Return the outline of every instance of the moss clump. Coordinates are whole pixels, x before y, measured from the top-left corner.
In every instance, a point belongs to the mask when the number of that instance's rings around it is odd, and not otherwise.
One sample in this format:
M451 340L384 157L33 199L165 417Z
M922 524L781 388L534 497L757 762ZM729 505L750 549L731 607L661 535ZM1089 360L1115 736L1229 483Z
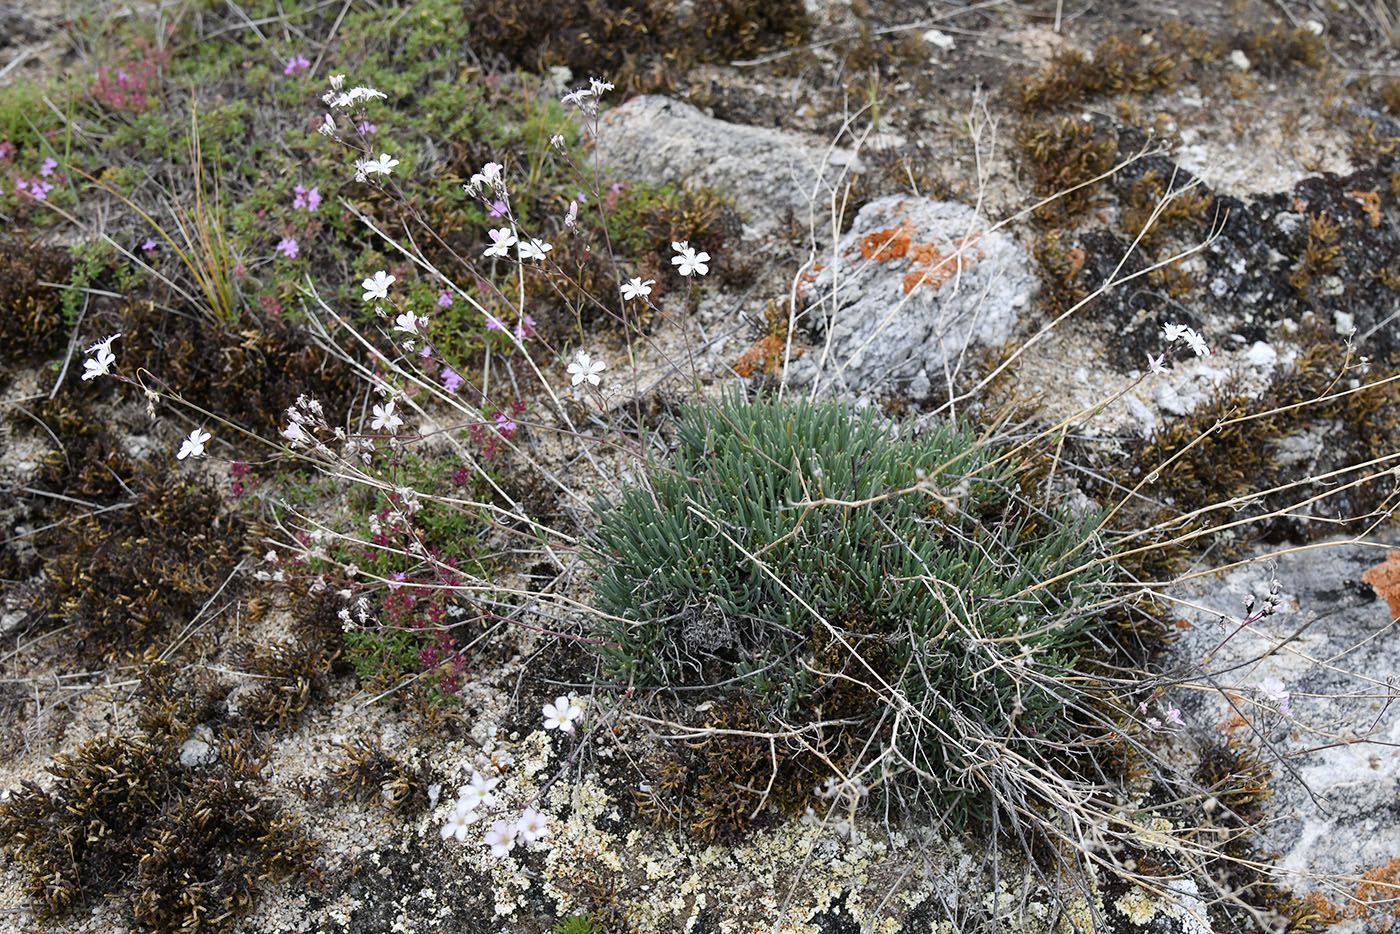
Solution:
M1098 186L1085 184L1113 169L1118 150L1117 133L1092 122L1069 116L1031 119L1023 123L1018 133L1018 140L1036 193L1043 197L1061 195L1036 209L1035 218L1044 223L1061 223L1082 213L1090 207L1099 193Z
M384 750L381 740L376 736L369 739L357 738L346 744L339 744L345 755L332 769L332 777L338 793L364 803L372 803L399 813L409 813L424 806L427 801L427 768L408 763Z
M22 364L35 364L60 347L66 334L63 317L62 290L41 283L67 284L73 265L67 251L26 242L5 236L0 238L0 366L7 368Z
M676 428L673 463L651 468L648 485L629 487L616 505L598 503L595 553L601 653L608 672L619 681L668 687L714 685L714 694L746 697L756 722L768 730L837 717L862 739L887 726L889 707L907 702L909 715L923 725L887 738L928 777L919 790L966 818L976 810L982 789L974 762L987 737L1038 758L1030 740L1076 735L1065 709L1070 692L1059 679L1071 673L1093 618L1084 610L1103 574L1078 567L1091 555L1092 527L1067 515L1034 510L1016 498L1014 471L963 429L949 423L916 437L838 404L747 402L733 395L687 406Z
M1089 55L1075 49L1060 51L1035 74L1019 83L1019 106L1026 112L1051 110L1111 94L1142 94L1170 88L1178 74L1179 62L1175 56L1142 46L1137 35L1120 35L1107 38Z
M23 870L24 888L41 915L57 920L100 898L116 899L137 926L156 932L231 930L269 879L296 875L314 882L312 843L264 790L265 752L251 737L232 735L219 737L216 759L195 765L181 764L181 746L193 724L180 695L171 692L169 670L162 662L148 667L140 733L98 737L71 754L57 757L47 770L54 777L48 789L27 781L0 804L0 840L17 858Z
M242 540L242 521L225 512L218 492L194 482L160 478L134 480L135 498L124 508L84 515L43 534L37 544L52 586L45 595L46 614L51 621L73 627L63 637L73 650L72 665L137 652L174 622L186 623L193 618L209 595L226 582L235 565Z

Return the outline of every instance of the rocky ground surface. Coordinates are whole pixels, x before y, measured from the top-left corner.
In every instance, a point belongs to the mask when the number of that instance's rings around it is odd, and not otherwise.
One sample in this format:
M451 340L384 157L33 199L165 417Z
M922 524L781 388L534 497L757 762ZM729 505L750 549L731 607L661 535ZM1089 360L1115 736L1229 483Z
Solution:
M1113 507L1118 531L1185 516L1149 546L1173 554L1171 567L1140 565L1151 608L1175 637L1159 654L1131 743L1160 769L1135 785L1133 845L1097 827L1076 827L1090 863L1024 860L1016 843L870 807L779 815L775 807L733 840L700 839L643 813L664 741L703 721L704 707L647 705L628 718L595 696L587 738L543 730L537 710L562 691L587 699L586 669L541 634L585 615L587 587L574 575L561 597L579 601L564 624L522 598L450 710L433 721L329 660L312 675L216 653L170 677L200 680L199 709L186 712L150 666L187 643L272 642L317 624L339 636L337 606L273 604L277 572L255 547L205 569L232 581L262 574L241 597L194 602L163 645L109 653L101 666L60 666L44 649L47 571L3 581L0 787L51 786L53 758L138 728L168 744L174 783L251 789L270 814L237 830L245 850L295 824L316 843L316 882L263 880L238 892L240 931L908 932L982 930L1159 932L1390 931L1400 890L1400 737L1395 678L1399 587L1391 397L1365 387L1400 375L1400 84L1400 37L1386 32L1387 3L1046 3L808 3L810 34L741 59L695 65L664 86L609 94L589 153L610 177L708 186L733 201L741 229L687 317L681 290L665 299L679 321L659 326L635 360L634 395L666 400L728 381L830 395L915 420L949 413L1052 437L1043 484L1084 509ZM22 550L37 531L19 493L39 486L50 448L20 417L51 393L49 358L15 364L3 391L7 567L34 567ZM503 778L495 793L552 814L550 846L521 846L503 858L440 838L455 788L493 769ZM0 86L59 72L72 60L67 7L0 5ZM123 900L84 892L82 910L47 920L30 894L27 866L11 853L0 866L0 928L99 932L150 929ZM259 678L291 698L259 725L269 740L263 759L246 763L224 727L266 707ZM140 401L105 399L98 418L125 430L122 456L141 457ZM175 822L150 831L175 858L150 870L182 883ZM1211 352L1162 343L1164 324L1194 327ZM568 454L543 446L536 454L552 471L572 468ZM1182 455L1170 432L1219 439ZM590 76L543 58L565 88ZM501 587L530 593L533 564ZM309 514L348 494L331 484ZM111 547L138 550L144 528ZM134 7L108 16L155 16L154 8ZM553 575L572 558L541 559ZM668 364L693 362L696 381Z

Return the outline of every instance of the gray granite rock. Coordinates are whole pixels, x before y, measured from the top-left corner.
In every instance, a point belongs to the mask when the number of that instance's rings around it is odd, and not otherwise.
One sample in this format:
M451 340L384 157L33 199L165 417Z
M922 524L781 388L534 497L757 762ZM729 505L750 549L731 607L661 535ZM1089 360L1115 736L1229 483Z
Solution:
M1230 735L1260 746L1264 760L1275 762L1275 792L1259 830L1261 851L1277 851L1282 881L1302 891L1317 891L1342 910L1358 889L1355 881L1322 886L1312 877L1328 875L1353 879L1385 866L1400 853L1400 705L1396 675L1400 637L1391 606L1374 591L1368 580L1387 590L1375 570L1386 562L1387 550L1379 546L1329 543L1281 555L1268 564L1252 564L1187 582L1172 590L1181 633L1169 656L1177 671L1198 689L1172 691L1189 721L1187 736L1198 742L1222 742ZM1267 600L1273 578L1279 582L1279 611L1242 627L1245 599L1253 596L1256 609ZM1390 909L1382 907L1346 920L1338 931L1369 931ZM1396 581L1400 584L1400 562L1393 562Z
M789 210L804 224L814 203L818 222L825 216L831 193L844 171L856 162L850 150L829 146L821 140L775 129L733 124L709 117L690 104L645 94L603 113L595 143L600 163L610 171L654 183L675 182L709 186L734 199L755 234L769 233L781 223Z
M820 269L802 293L806 303L803 324L814 336L813 345L788 368L789 379L799 385L811 383L856 393L893 388L908 390L915 398L924 398L944 383L972 349L1001 345L1011 336L1018 315L1035 293L1038 281L1028 255L1008 233L993 229L966 204L893 195L867 204L859 213L850 231L834 249L834 259Z

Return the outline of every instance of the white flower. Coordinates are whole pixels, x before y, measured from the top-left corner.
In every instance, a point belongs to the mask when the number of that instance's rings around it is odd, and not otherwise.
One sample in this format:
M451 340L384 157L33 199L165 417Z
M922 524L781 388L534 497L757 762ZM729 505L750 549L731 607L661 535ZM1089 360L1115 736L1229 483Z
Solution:
M389 285L396 281L396 277L380 270L371 277L363 280L362 287L365 291L361 300L365 301L386 299Z
M374 418L371 424L371 429L376 431L384 430L392 434L404 423L394 412L394 402L390 400L382 405L373 405Z
M521 817L515 824L515 831L525 844L533 843L550 832L545 818L532 808L526 807L523 812Z
M1147 355L1151 373L1165 373L1167 372L1163 363L1165 354L1154 357L1149 352Z
M499 782L499 778L486 779L478 772L474 771L470 784L462 787L459 791L458 807L464 807L468 810L474 810L478 807L491 807L494 803L494 796L490 793Z
M280 432L281 435L293 444L301 443L306 441L306 435L301 425L295 421L291 421L287 427Z
M1278 705L1279 711L1284 717L1291 719L1293 715L1290 706L1290 693L1286 688L1286 684L1279 678L1267 678L1256 685L1257 689L1273 702Z
M391 169L399 164L399 160L391 158L387 153L381 153L378 159L366 160L362 163L362 169L365 175L372 174L379 174L386 175L391 174Z
M85 381L108 374L110 366L115 362L115 357L110 348L113 341L122 335L118 334L111 335L87 348L86 353L93 354L93 357L84 361L84 372L81 378Z
M564 95L561 99L561 103L566 104L572 104L584 107L586 102L594 96L594 91L590 88L580 88Z
M387 98L386 94L375 89L363 86L358 86L353 88L348 92L337 94L334 89L323 95L322 100L334 109L344 109L359 101L377 98Z
M343 74L334 74L329 76L329 81L330 85L333 90L340 91L343 87L345 75Z
M561 151L565 148L565 140L562 135L556 134L550 138L550 145L555 148Z
M483 252L483 256L498 256L505 257L509 255L509 249L517 243L518 239L513 230L507 227L488 230L488 235L493 244Z
M427 318L425 317L419 318L411 309L397 316L394 330L413 334L417 334L417 328L420 323L426 324Z
M693 274L704 275L708 272L708 264L710 257L707 252L697 252L689 246L687 241L672 242L672 247L677 253L672 259L672 264L678 266L678 273L687 277Z
M569 206L564 222L566 229L575 230L577 226L577 216L578 202L571 200Z
M1176 324L1165 324L1163 330L1164 339L1168 344L1180 340L1184 340L1198 356L1206 356L1210 354L1210 350L1202 336L1193 329L1188 326Z
M496 820L485 834L485 841L490 847L492 856L499 858L505 856L515 846L515 828L507 826L503 820Z
M563 732L573 733L574 728L573 721L579 719L583 713L582 709L577 705L572 703L568 697L562 696L556 698L555 704L548 704L543 707L545 729L557 729Z
M447 821L441 829L440 836L444 840L454 837L459 842L466 842L469 827L480 819L474 811L464 811L454 808Z
M651 295L651 287L655 280L648 280L644 282L637 276L621 286L621 293L624 300L632 300Z
M211 439L211 435L199 428L195 428L183 442L177 456L177 460L183 460L189 457L203 457L205 443Z
M605 361L592 359L588 353L580 352L575 363L568 364L567 371L572 376L572 385L577 386L586 381L596 386L600 384L600 374L606 367Z
M329 113L325 113L323 122L318 128L318 132L326 136L333 136L337 129L334 117Z
M535 259L545 260L545 254L552 250L552 245L538 238L530 238L529 244L520 240L517 245L520 260Z
M590 90L594 96L600 96L604 92L614 89L614 84L601 80L595 77L590 77Z
M503 167L500 163L492 162L487 162L479 173L474 174L468 184L464 186L464 190L470 195L475 196L483 186L488 186L498 191L504 191Z

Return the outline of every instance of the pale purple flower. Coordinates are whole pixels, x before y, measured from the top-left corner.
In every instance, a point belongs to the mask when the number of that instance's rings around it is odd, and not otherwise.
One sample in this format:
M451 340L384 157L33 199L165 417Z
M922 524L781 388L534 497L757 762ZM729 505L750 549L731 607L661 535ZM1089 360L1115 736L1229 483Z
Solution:
M299 251L299 246L296 239L289 237L284 237L278 243L276 249L288 258L296 258Z
M284 76L290 76L309 69L312 63L305 56L299 55L288 60L284 70Z
M463 382L463 377L450 367L444 367L440 375L442 381L447 392L454 394Z
M509 435L513 433L517 430L517 424L502 412L496 412L493 417L496 423L497 429L504 435Z
M373 135L377 133L377 126L371 123L367 120L361 120L356 126L358 131L365 136Z
M1185 723L1180 710L1174 705L1168 702L1164 706L1164 715L1168 723L1177 727L1184 727Z
M1285 717L1291 719L1293 716L1290 705L1290 693L1281 679L1275 678L1267 678L1255 685L1259 691L1264 694L1266 698L1278 705L1279 712Z
M157 247L157 241L153 238L148 237L141 245L141 250L148 252L154 251Z
M501 319L487 313L485 316L487 330L506 330L504 323Z
M438 306L445 308L453 306L453 298L451 292L447 290L442 290L439 294L437 301Z
M57 161L51 157L45 159L39 171L40 176L51 176L58 165Z
M520 340L533 335L536 322L532 317L527 314L522 314L521 319L517 324L514 330L515 336Z
M505 216L508 211L508 207L504 201L500 199L494 199L491 204L488 213L490 217L498 217Z

